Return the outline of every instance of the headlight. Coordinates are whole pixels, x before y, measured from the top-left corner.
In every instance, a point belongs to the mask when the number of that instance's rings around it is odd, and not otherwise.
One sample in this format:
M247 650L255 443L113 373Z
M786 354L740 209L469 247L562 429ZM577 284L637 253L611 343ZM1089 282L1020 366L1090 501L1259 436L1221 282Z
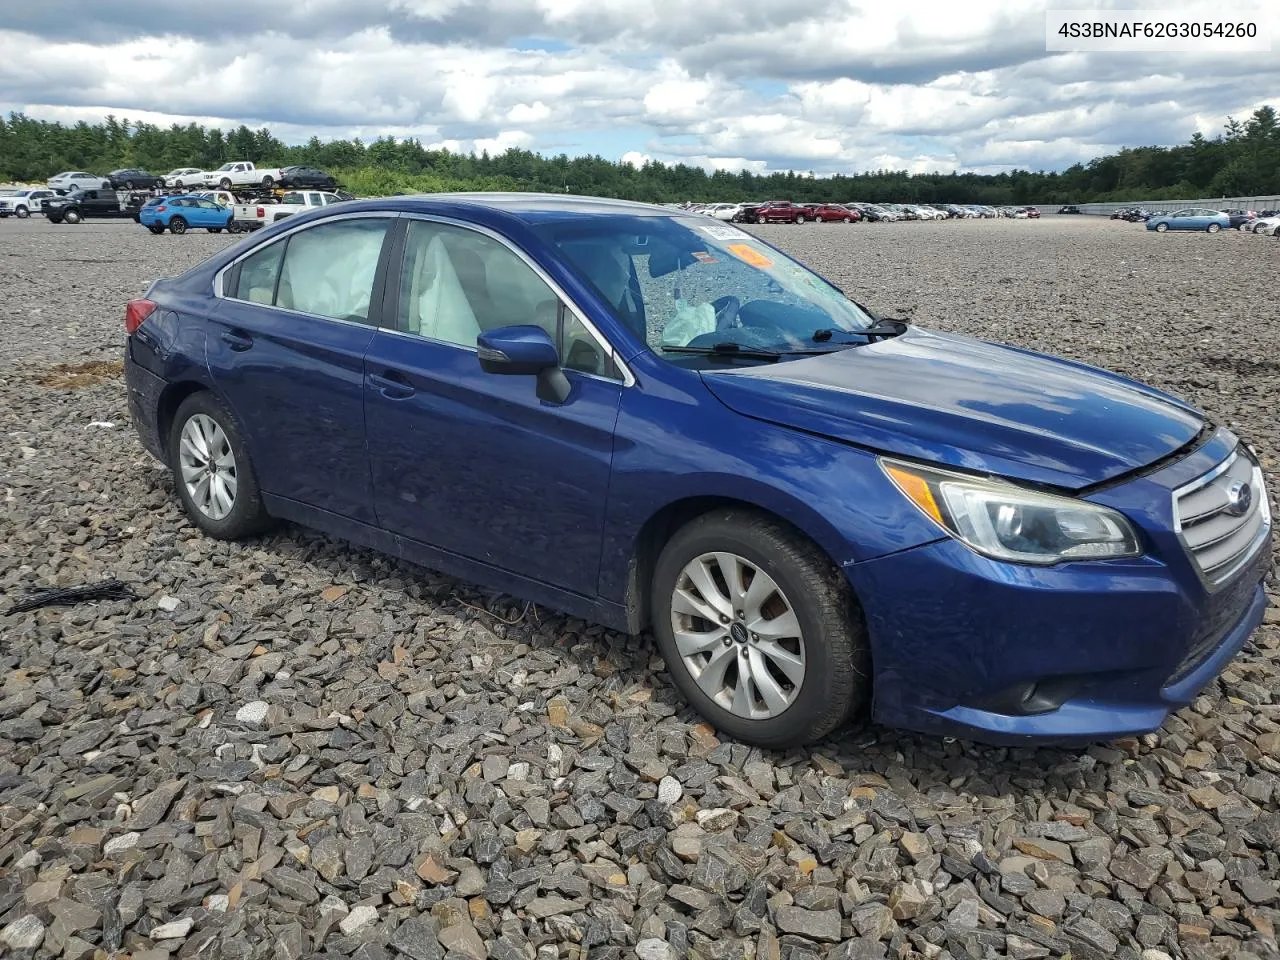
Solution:
M1029 490L1007 482L985 479L882 458L879 462L886 475L913 504L948 533L981 554L997 559L1027 564L1048 565L1074 560L1106 559L1137 556L1141 553L1135 531L1119 512L1086 501Z

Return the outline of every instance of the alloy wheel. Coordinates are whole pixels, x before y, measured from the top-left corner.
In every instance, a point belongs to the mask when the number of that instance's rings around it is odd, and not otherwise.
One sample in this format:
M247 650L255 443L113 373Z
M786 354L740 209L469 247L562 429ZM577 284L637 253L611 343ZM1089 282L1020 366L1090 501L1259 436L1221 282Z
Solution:
M180 440L179 460L183 482L191 501L202 514L213 520L223 520L234 508L238 485L236 460L227 435L214 419L204 414L194 414L183 427Z
M789 708L797 697L805 680L805 642L796 611L775 580L753 563L731 552L704 553L686 564L676 582L671 603L673 638L687 670L703 693L722 708L744 719L763 720L775 718Z

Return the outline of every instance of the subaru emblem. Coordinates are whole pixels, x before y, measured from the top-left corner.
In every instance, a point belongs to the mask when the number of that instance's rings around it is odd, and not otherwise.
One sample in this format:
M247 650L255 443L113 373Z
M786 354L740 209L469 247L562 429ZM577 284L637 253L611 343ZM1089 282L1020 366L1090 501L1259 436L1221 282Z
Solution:
M1227 489L1227 505L1225 509L1228 514L1237 517L1242 517L1248 513L1252 504L1253 492L1249 483L1242 481L1236 481Z

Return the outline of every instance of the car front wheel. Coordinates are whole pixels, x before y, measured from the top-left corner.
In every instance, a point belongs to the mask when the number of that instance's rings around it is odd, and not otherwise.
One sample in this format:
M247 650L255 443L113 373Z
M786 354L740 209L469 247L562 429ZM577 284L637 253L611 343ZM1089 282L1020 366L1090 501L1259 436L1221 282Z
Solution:
M238 429L226 408L210 393L198 392L185 399L175 415L169 441L170 466L181 502L190 519L206 534L219 539L236 539L261 532L269 526L270 519L263 504L253 468Z
M1168 229L1168 224L1164 223L1159 223L1155 228L1157 232L1166 232Z
M727 510L698 518L674 534L656 564L652 588L652 618L655 637L674 681L687 700L719 730L745 743L780 749L810 743L832 731L869 698L869 646L847 582L817 547L781 522L746 510Z
M63 219L66 223L74 225L80 222L81 217L78 211L73 209L71 210L67 210L63 215Z
M16 217L20 219L25 219L29 217L30 213L27 207L23 206L18 206L14 212Z

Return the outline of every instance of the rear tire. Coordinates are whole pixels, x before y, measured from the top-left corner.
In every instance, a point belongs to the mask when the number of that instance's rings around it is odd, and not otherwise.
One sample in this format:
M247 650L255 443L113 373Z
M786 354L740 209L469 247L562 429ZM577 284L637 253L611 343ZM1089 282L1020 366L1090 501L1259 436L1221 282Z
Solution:
M223 177L219 182L219 188L225 190L230 190L232 184L229 178Z
M274 178L269 175L263 177L262 182L262 187L270 189L274 184Z
M169 226L170 232L176 235L180 235L185 233L188 225L184 218L180 216L175 216L171 218Z
M169 464L180 500L190 520L206 534L217 539L232 540L260 533L270 527L271 519L264 506L254 470L237 424L225 406L211 393L202 391L185 398L175 415L168 442Z
M150 232L156 235L162 235L165 231L165 227L161 224L157 223L149 226L148 228Z
M728 509L701 516L676 532L663 550L654 570L651 594L652 629L673 681L692 706L719 730L743 742L767 748L788 748L816 741L843 723L853 710L870 702L870 649L849 584L819 548L791 528L770 517L745 509ZM763 574L762 588L753 596L752 587ZM734 570L732 586L725 570ZM700 582L715 596L704 595Z

